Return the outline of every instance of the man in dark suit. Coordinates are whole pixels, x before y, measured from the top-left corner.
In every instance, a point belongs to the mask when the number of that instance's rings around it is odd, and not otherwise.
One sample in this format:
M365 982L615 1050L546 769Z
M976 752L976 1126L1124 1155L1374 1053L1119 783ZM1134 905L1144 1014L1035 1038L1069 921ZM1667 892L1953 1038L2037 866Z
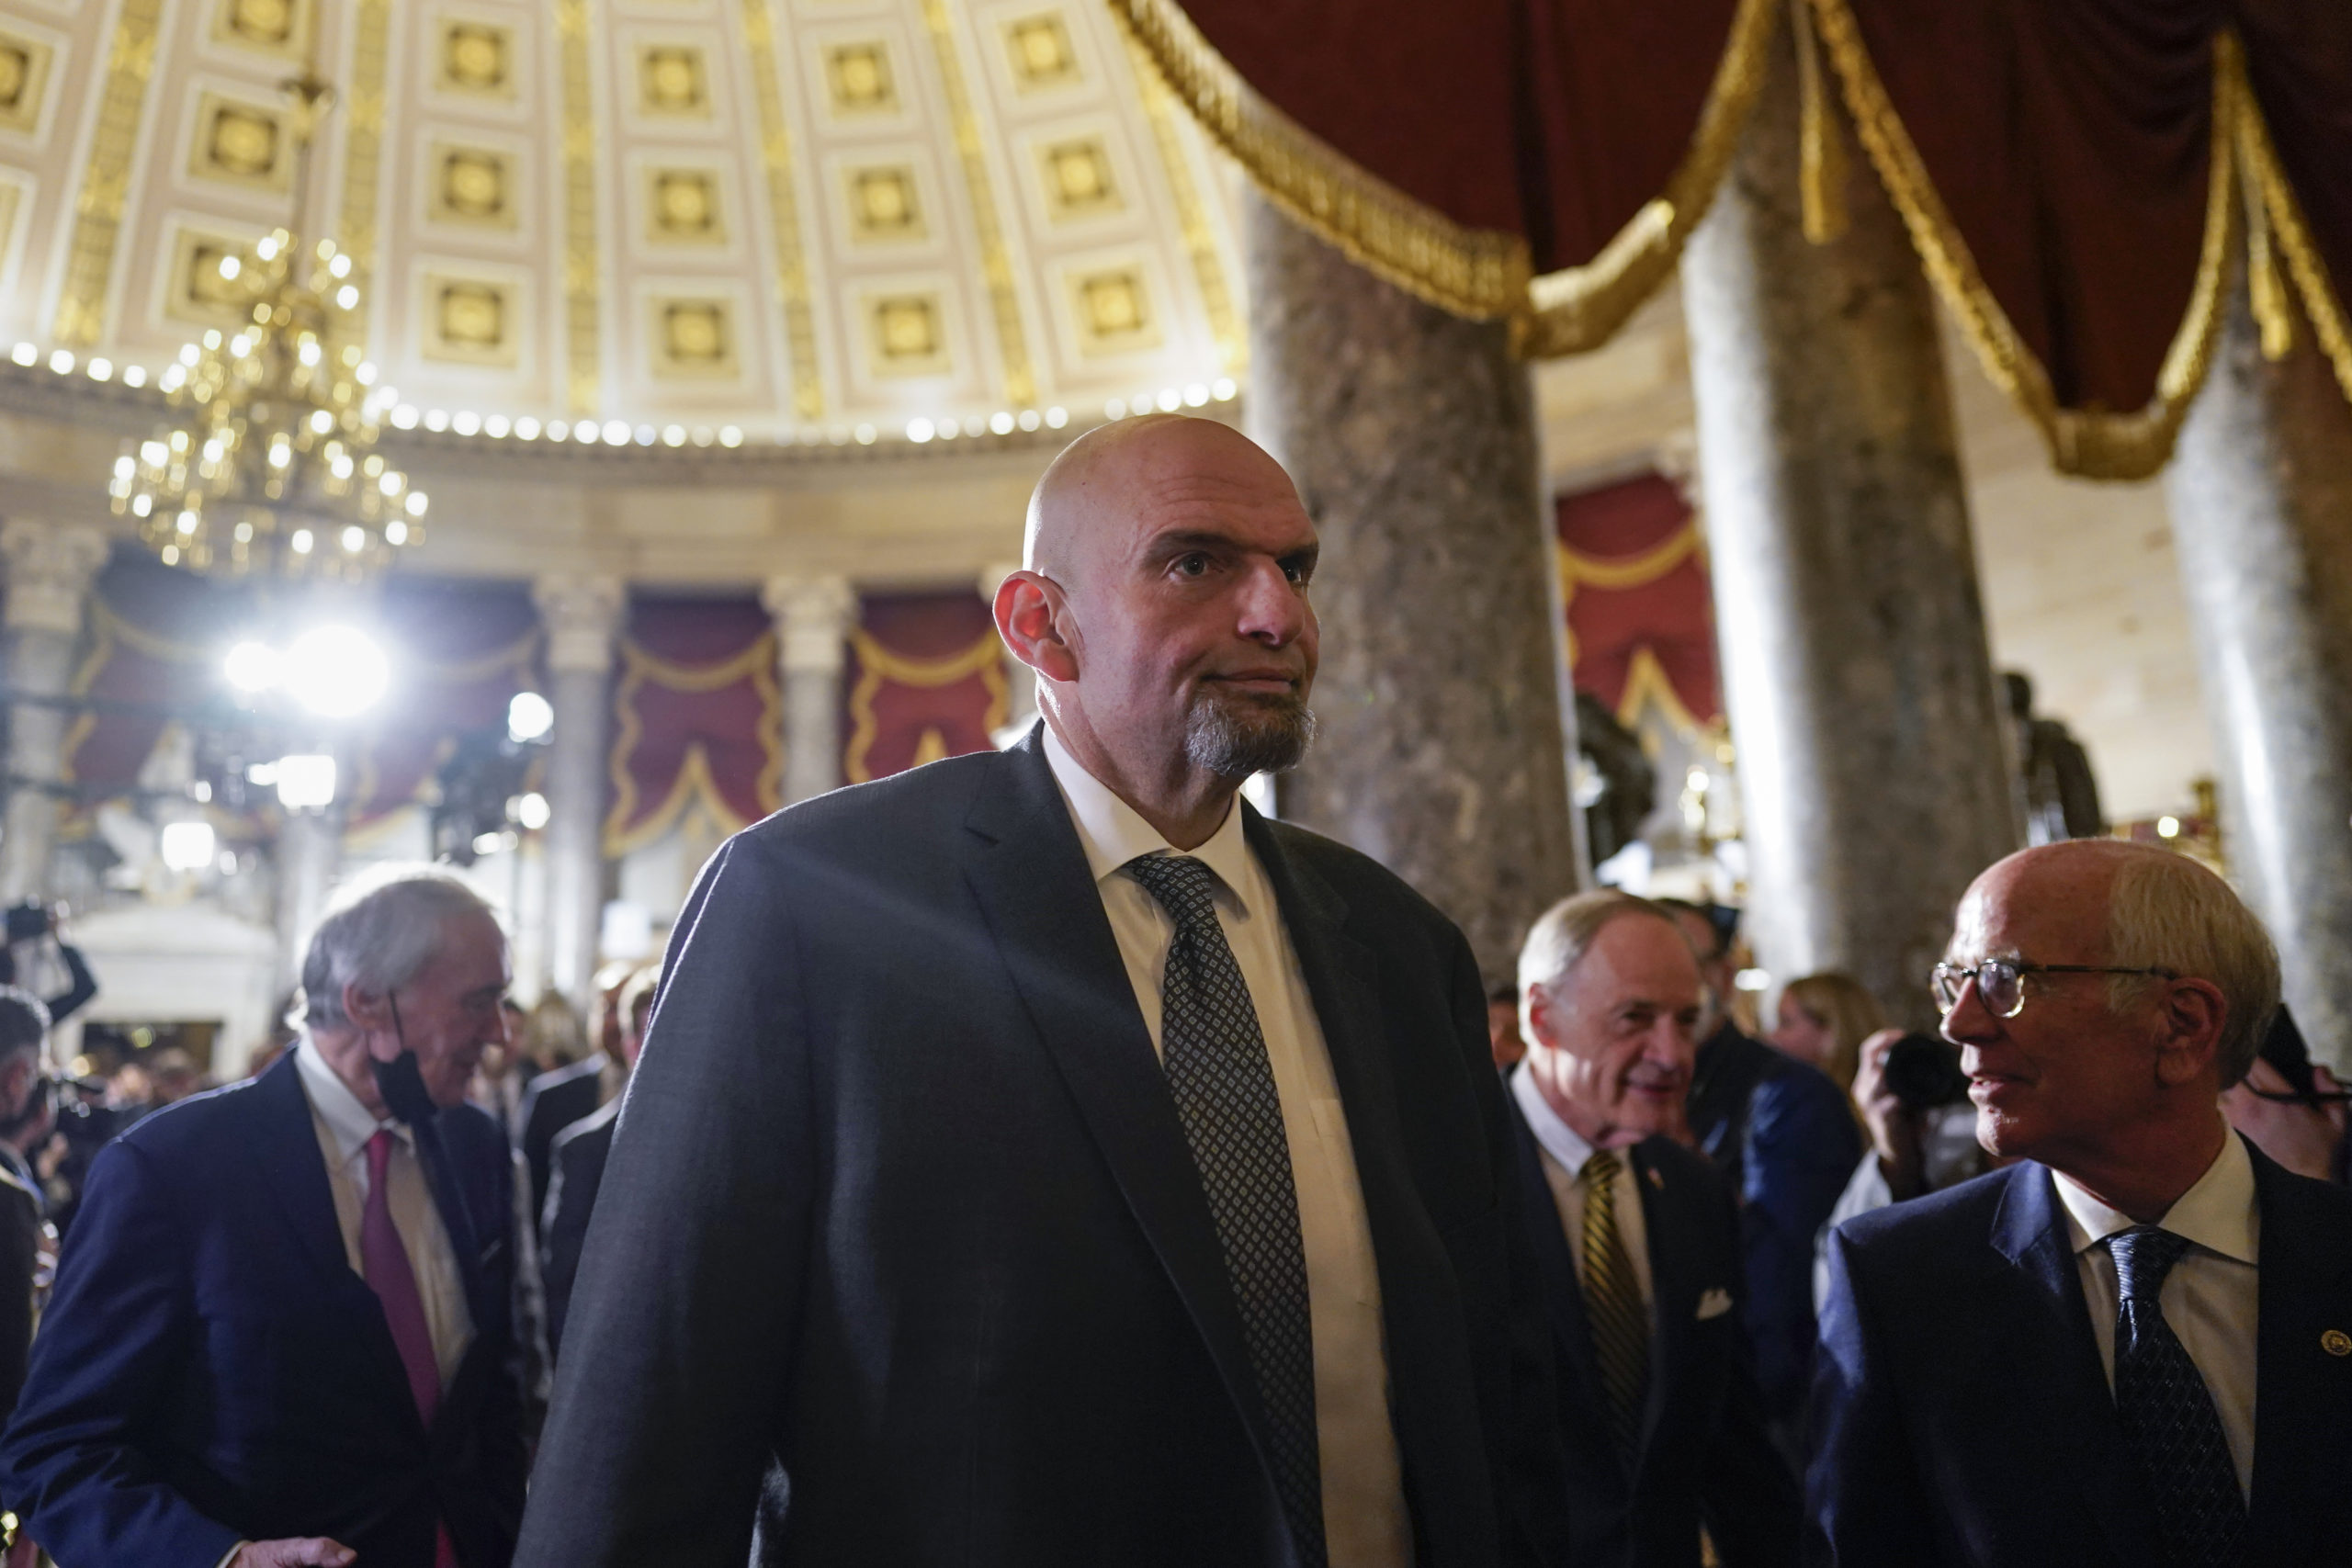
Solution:
M2153 846L2084 840L2026 851L1995 864L1970 888L1936 982L1947 1036L1962 1046L1984 1146L2022 1162L1973 1182L1849 1221L1832 1235L1809 1490L1821 1562L1861 1565L2063 1563L2083 1568L2352 1563L2340 1507L2352 1464L2352 1196L2280 1169L2226 1127L2216 1099L2247 1070L2279 993L2277 958L2260 924L2220 879L2189 859Z
M490 910L456 877L416 868L345 892L313 937L304 965L305 1036L259 1078L187 1100L148 1117L98 1156L16 1414L0 1443L0 1495L61 1562L161 1568L506 1568L521 1509L526 1469L508 1326L512 1156L492 1117L460 1101L482 1047L503 1033L498 1003L508 981L505 942Z
M1802 1515L1795 1477L1769 1438L1735 1309L1742 1264L1731 1200L1706 1159L1679 1142L1702 992L1695 956L1667 910L1625 894L1602 891L1564 900L1535 924L1521 954L1526 1059L1510 1079L1524 1210L1545 1280L1558 1375L1560 1431L1568 1461L1574 1566L1698 1568L1703 1529L1727 1568L1794 1564Z
M596 1111L602 1100L605 1077L610 1058L599 1050L582 1059L535 1076L525 1089L518 1114L521 1130L519 1146L528 1170L531 1186L531 1215L542 1214L552 1175L551 1149L558 1134Z
M53 1100L40 1066L52 1020L43 1002L14 986L0 986L0 1421L12 1410L24 1382L33 1328L36 1282L43 1241L44 1210L40 1179L25 1151L46 1139L54 1124Z
M1847 1093L1825 1073L1744 1033L1728 1014L1736 968L1731 937L1697 906L1664 899L1699 957L1708 996L1689 1100L1690 1128L1738 1201L1746 1282L1741 1309L1767 1410L1788 1453L1797 1453L1796 1431L1808 1385L1816 1329L1813 1298L1813 1269L1817 1238L1860 1160L1864 1145Z
M998 627L1038 678L1045 722L1008 752L959 758L797 806L728 842L683 910L590 1235L518 1561L531 1568L741 1564L767 1472L760 1551L792 1564L1121 1568L1467 1568L1536 1561L1556 1529L1560 1490L1540 1304L1517 1217L1507 1130L1476 965L1459 931L1384 869L1339 845L1259 817L1236 798L1249 775L1295 762L1309 738L1316 532L1282 469L1235 431L1209 421L1154 416L1092 432L1058 457L1032 502L1026 567L998 590Z
M617 1095L590 1115L561 1130L550 1148L551 1173L540 1228L547 1333L549 1352L558 1354L590 1220L602 1182L621 1104ZM625 1071L634 1071L659 976L658 966L647 965L629 976L617 989L618 1052Z

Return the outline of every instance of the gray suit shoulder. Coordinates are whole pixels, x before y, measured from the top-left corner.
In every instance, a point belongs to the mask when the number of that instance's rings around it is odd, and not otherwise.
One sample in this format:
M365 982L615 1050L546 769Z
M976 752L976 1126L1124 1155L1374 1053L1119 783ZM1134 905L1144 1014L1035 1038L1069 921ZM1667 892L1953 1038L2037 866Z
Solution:
M868 783L848 785L783 808L738 833L733 841L762 852L790 856L805 852L840 853L888 848L905 835L935 835L958 829L993 771L1006 764L1002 753L987 751L949 758Z

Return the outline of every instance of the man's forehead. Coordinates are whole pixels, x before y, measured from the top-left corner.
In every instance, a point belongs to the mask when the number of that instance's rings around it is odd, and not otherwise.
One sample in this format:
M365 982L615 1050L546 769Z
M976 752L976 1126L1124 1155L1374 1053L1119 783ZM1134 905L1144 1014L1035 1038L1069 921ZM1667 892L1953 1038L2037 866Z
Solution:
M1170 535L1196 534L1282 551L1313 547L1317 537L1312 521L1293 492L1243 477L1210 472L1178 472L1138 486L1132 513L1134 543L1140 548Z

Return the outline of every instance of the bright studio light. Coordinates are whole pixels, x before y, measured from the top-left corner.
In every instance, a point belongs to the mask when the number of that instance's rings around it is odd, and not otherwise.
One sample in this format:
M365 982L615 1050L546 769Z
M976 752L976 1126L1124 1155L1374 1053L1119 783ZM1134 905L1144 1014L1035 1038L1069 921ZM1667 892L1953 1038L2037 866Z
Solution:
M520 796L516 803L514 814L515 819L525 829L536 831L544 829L551 818L551 808L544 795L534 792Z
M238 690L249 694L262 692L277 685L281 678L280 658L276 650L257 641L247 640L231 648L224 662L224 672L231 684Z
M216 831L209 822L198 820L168 822L161 828L159 846L161 857L167 868L175 872L188 873L206 869L213 863L217 852Z
M553 727L554 716L551 705L545 697L535 692L524 690L511 699L508 713L509 734L517 742L535 741L546 736Z
M333 804L336 793L337 773L334 758L328 754L293 754L279 759L276 768L277 790L280 805L288 809L322 809Z
M288 649L284 664L284 682L297 701L319 716L336 718L350 717L367 710L381 698L389 683L389 665L382 651L366 636L349 626L329 626L305 632Z

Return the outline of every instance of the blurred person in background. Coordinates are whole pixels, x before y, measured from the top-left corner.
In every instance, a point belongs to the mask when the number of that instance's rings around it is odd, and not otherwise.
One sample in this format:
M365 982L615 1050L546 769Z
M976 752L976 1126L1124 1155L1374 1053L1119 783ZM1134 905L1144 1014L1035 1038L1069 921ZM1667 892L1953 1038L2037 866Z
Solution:
M1854 977L1833 970L1792 979L1783 988L1777 1005L1776 1025L1769 1043L1786 1055L1820 1069L1842 1089L1851 1089L1855 1080L1860 1045L1865 1038L1886 1026L1885 1015L1876 998Z
M212 1087L190 1053L181 1047L172 1046L156 1052L147 1066L152 1087L152 1101L155 1108L175 1103L206 1088Z
M609 1056L603 1050L589 1052L587 1031L578 1013L562 995L550 989L529 1009L522 1054L539 1069L524 1091L518 1112L521 1127L519 1145L528 1169L533 1216L543 1211L550 1171L549 1157L554 1136L564 1128L593 1112L600 1102Z
M97 994L98 985L80 949L62 941L58 930L63 906L51 908L30 898L6 909L0 922L0 986L17 986L43 999L53 1025L84 1006Z
M628 1077L637 1063L655 998L660 975L658 964L637 970L618 990L616 1013L621 1021L616 1059L605 1080L605 1102L594 1112L560 1132L551 1147L551 1176L541 1225L547 1337L551 1353L560 1356L562 1331L590 1222L621 1110Z
M1525 1056L1528 1046L1521 1032L1519 987L1515 983L1498 986L1490 989L1487 998L1488 1031L1493 1061L1498 1071L1507 1072Z
M0 1495L53 1556L78 1568L186 1564L190 1568L506 1568L520 1518L526 1465L510 1331L511 1155L490 1117L461 1100L481 1050L503 1035L498 1002L509 981L505 939L492 910L456 875L430 867L388 867L336 894L304 958L302 1041L264 1076L157 1111L106 1147L96 1160L15 1415L0 1440Z
M1707 993L1689 1101L1690 1130L1738 1200L1747 1290L1740 1305L1766 1406L1785 1451L1794 1457L1815 1337L1813 1272L1815 1241L1861 1155L1861 1134L1846 1092L1826 1074L1744 1033L1730 1016L1736 968L1729 923L1695 905L1671 899L1657 901L1673 914L1699 961Z
M26 1156L47 1141L54 1125L53 1084L40 1070L51 1022L43 1002L19 987L0 986L0 1421L14 1408L24 1380L36 1316L37 1292L53 1256L53 1241L46 1229L41 1186Z
M2346 1163L2352 1139L2347 1139L2347 1102L2352 1097L2326 1066L2312 1060L2305 1040L2288 1009L2282 1006L2245 1079L2222 1094L2222 1108L2232 1125L2250 1138L2274 1161L2298 1174L2344 1186L2352 1180Z

